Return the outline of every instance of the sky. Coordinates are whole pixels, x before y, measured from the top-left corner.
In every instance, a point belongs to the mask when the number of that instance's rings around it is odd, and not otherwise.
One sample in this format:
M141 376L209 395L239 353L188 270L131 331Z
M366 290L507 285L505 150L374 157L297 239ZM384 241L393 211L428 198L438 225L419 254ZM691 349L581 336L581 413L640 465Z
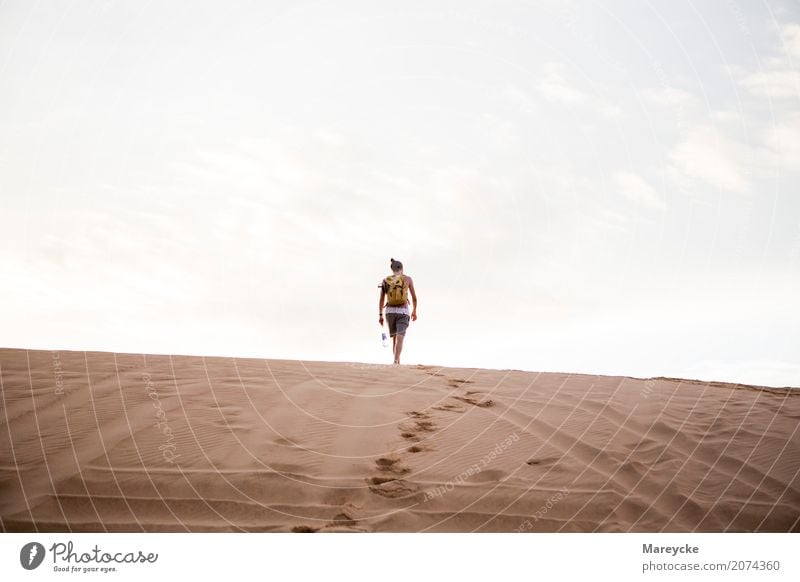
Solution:
M0 2L0 260L3 264L0 347L214 355L378 363L393 360L379 339L378 284L396 257L415 281L420 307L406 337L402 363L732 381L773 386L800 386L800 4L791 0L459 2L7 1Z

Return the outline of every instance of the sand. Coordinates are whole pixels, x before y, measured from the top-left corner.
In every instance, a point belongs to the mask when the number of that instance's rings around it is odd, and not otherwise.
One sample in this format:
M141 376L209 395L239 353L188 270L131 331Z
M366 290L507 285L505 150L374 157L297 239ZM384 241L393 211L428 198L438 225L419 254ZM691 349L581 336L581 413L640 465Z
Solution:
M800 531L800 391L663 378L654 379L410 365L397 367L352 363L5 349L0 350L2 389L0 441L0 516L2 531L80 531L473 532L555 532Z

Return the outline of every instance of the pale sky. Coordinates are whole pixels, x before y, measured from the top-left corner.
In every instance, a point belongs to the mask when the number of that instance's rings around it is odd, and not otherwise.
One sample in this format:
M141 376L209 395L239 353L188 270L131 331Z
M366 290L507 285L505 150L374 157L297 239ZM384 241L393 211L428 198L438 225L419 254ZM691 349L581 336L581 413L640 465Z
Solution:
M726 380L777 386L800 386L800 8L795 1L431 2L171 2L5 1L0 4L0 257L3 267L0 345L6 347L244 356L391 363L377 324L378 281L389 272L389 257L401 259L419 291L419 318L409 329L403 363Z

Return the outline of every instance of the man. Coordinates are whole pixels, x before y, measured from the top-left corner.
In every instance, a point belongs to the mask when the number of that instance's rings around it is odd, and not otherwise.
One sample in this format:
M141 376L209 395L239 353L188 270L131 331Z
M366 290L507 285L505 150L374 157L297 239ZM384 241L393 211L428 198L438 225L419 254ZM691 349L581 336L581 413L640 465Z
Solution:
M390 265L393 274L385 278L379 286L381 290L379 302L379 324L383 326L385 309L386 319L393 342L394 365L399 365L405 333L409 324L409 316L412 322L417 320L417 298L412 277L403 274L403 264L392 257ZM409 314L408 292L413 300L413 311Z

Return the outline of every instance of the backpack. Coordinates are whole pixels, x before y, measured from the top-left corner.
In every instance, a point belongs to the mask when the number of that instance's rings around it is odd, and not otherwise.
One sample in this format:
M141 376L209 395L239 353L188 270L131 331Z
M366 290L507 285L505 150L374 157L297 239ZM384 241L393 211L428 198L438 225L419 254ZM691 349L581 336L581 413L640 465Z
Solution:
M407 288L405 284L403 275L389 275L383 281L383 289L387 296L388 305L393 306L399 306L407 304Z

